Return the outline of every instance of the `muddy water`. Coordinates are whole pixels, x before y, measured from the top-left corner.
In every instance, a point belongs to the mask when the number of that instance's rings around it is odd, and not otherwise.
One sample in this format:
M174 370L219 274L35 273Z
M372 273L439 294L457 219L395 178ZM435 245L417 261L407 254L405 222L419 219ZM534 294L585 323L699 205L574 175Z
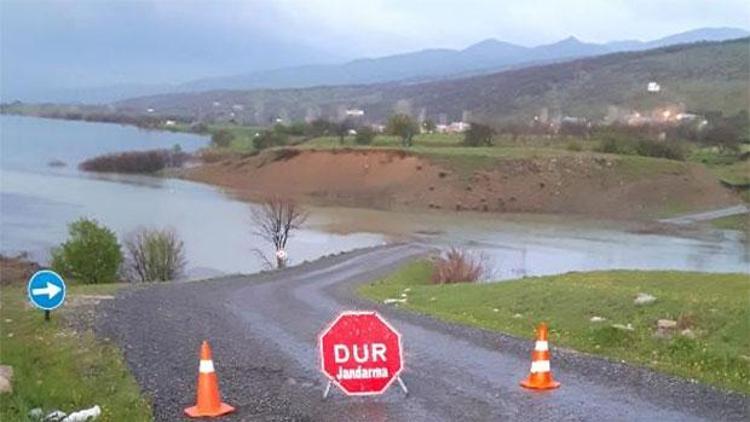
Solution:
M82 216L93 217L115 230L121 238L139 226L174 227L185 242L189 276L199 277L232 272L254 272L263 268L263 262L252 251L257 247L268 253L268 247L250 234L249 206L210 186L182 181L141 176L95 175L79 172L76 167L81 160L101 153L137 149L168 148L177 143L189 151L205 145L206 139L193 135L143 131L130 127L111 125L0 116L1 131L0 206L0 253L29 251L36 260L46 261L50 248L66 239L66 224ZM738 233L706 230L683 235L636 234L633 226L573 218L510 215L405 213L329 208L314 208L307 226L290 242L289 253L292 264L327 254L399 240L411 240L442 247L453 245L465 246L485 256L497 279L575 271L612 268L667 269L732 272L749 270L748 252ZM66 167L48 167L51 160L65 161Z
M750 257L743 233L708 229L693 229L672 234L642 234L650 225L609 221L597 221L584 218L510 214L496 215L469 213L431 213L391 212L342 209L326 209L319 221L330 230L343 232L364 230L389 234L395 238L410 239L443 248L458 246L474 251L476 256L484 259L490 268L489 278L498 280L522 277L554 274L563 272L610 269L680 270L714 272L750 272Z
M113 229L121 239L139 226L160 227L173 227L183 239L188 263L188 277L195 278L235 272L255 272L265 268L264 261L252 250L259 248L267 255L271 255L268 246L252 235L248 205L234 200L213 187L184 181L143 176L90 174L77 170L77 164L84 159L102 153L128 150L166 148L179 143L184 150L191 151L206 145L206 138L193 135L143 131L132 127L7 116L0 116L2 165L0 169L0 253L13 254L27 250L36 261L47 262L51 248L67 238L67 223L84 216L94 218ZM364 233L336 234L313 228L308 228L298 233L289 248L291 264L313 259L331 253L384 243L383 235ZM47 164L54 159L65 163L66 167L51 167Z

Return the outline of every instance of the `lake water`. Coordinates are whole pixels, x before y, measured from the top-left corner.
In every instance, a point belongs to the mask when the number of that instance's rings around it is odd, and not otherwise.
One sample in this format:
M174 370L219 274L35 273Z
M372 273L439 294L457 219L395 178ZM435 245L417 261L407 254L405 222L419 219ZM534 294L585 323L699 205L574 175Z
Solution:
M171 147L177 143L187 152L205 145L206 139L196 135L146 131L124 126L7 116L0 116L1 159L0 178L0 252L7 254L27 251L37 260L46 261L50 248L66 239L68 223L82 216L92 217L112 228L122 237L139 226L174 227L185 242L189 274L192 278L230 272L253 272L262 269L262 261L253 254L253 248L269 248L250 234L249 205L235 200L230 195L210 186L178 180L139 176L89 174L77 170L77 164L84 159L107 152ZM747 246L739 232L704 230L685 236L637 234L621 224L548 216L406 213L329 208L313 208L308 225L289 244L291 264L331 253L403 239L415 240L438 246L461 245L485 254L498 279L596 269L670 269L727 272L748 272L750 265ZM65 161L66 167L49 167L51 160Z

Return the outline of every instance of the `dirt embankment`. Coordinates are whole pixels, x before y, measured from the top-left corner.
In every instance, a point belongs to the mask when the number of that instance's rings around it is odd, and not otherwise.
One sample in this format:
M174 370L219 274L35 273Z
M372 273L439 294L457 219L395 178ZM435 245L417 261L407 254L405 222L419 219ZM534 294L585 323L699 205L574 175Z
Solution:
M23 254L13 257L0 255L0 285L5 286L5 285L25 283L29 278L29 277L41 268L39 265L33 262L29 261L27 256Z
M457 162L453 165L449 156L436 160L402 151L380 150L296 150L266 151L259 155L227 158L182 171L182 177L228 188L244 199L258 199L271 194L290 196L321 205L336 205L385 209L426 209L583 214L609 218L638 218L658 216L670 211L675 212L716 208L737 203L737 198L699 165L661 160L643 160L590 153L566 154L551 158L512 159L508 158L484 159L475 166Z

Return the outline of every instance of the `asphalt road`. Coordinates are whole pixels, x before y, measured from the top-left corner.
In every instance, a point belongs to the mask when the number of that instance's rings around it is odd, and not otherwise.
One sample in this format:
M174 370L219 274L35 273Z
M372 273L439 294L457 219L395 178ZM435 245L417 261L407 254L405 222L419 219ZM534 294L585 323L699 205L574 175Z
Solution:
M708 221L720 218L750 213L750 207L743 204L730 207L714 210L699 213L695 213L659 220L659 222L683 225L703 221Z
M750 420L750 398L649 371L552 347L552 368L556 379L563 384L560 389L542 393L523 390L517 383L528 374L532 342L495 333L448 324L383 305L375 305L361 301L352 292L353 286L388 273L403 263L428 251L423 245L394 245L353 252L274 272L189 283L160 285L126 290L100 308L97 330L120 344L140 386L152 397L155 416L158 421L182 420L183 408L193 403L198 364L198 346L203 339L210 340L224 399L239 410L224 420L369 420L450 421L489 420L691 421ZM407 367L401 376L411 391L407 398L395 384L383 396L350 398L335 389L327 401L321 399L327 380L318 370L317 334L343 309L377 309L402 333Z

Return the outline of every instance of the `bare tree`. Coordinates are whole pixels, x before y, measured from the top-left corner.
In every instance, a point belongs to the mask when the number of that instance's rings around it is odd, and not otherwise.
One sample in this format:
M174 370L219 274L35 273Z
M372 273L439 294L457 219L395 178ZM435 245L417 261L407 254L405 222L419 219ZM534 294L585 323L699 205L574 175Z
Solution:
M173 228L161 229L140 228L130 234L124 242L127 254L125 265L125 271L128 278L142 282L174 280L182 275L186 262L184 256L184 245Z
M294 201L288 198L274 197L269 197L256 207L251 208L251 216L254 227L253 233L271 244L275 247L276 263L278 268L284 268L286 261L286 245L293 232L301 227L306 220L308 215L305 209L300 206Z

